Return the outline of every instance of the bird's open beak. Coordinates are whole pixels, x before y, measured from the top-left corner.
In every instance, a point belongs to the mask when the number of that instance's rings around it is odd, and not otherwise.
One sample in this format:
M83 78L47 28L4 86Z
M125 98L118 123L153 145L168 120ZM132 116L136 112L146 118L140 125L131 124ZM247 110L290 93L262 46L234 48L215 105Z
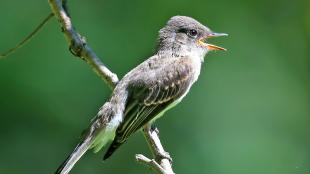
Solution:
M226 49L222 47L221 47L211 44L205 42L208 38L217 37L224 36L228 36L228 34L224 33L209 33L208 35L199 39L198 42L199 45L208 49L209 50L221 50L226 51Z

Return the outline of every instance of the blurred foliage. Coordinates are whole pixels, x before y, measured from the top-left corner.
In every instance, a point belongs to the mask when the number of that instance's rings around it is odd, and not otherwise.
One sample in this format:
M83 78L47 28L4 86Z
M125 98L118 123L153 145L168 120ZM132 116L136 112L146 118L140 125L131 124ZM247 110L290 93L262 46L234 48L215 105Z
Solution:
M133 0L129 1L113 0L96 0L90 1L77 0L68 2L74 24L81 34L87 37L88 42L102 59L104 63L121 77L135 66L153 53L157 32L172 15L185 15L194 17L215 31L229 33L230 37L214 39L213 42L227 48L229 52L212 52L207 57L199 81L180 105L169 112L156 123L160 129L163 143L174 159L174 166L176 173L237 174L310 174L310 50L310 1L268 0L239 1L219 0L215 1L207 0L159 0L155 1ZM71 55L57 22L54 18L32 41L9 57L0 61L0 173L53 173L77 143L80 133L88 124L99 108L108 98L111 91L92 71L83 61ZM47 1L19 1L1 0L0 5L1 26L0 31L0 52L10 48L27 35L50 11ZM151 171L135 162L133 154L140 153L150 154L143 137L140 133L136 133L115 154L110 160L102 163L102 154L87 153L73 169L72 174L93 173L151 173Z

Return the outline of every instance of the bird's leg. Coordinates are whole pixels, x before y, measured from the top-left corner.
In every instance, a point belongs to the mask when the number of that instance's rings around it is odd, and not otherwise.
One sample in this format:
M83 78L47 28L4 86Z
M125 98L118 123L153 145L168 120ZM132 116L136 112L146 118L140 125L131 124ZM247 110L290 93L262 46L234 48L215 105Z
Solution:
M151 124L150 130L148 131L155 132L159 135L159 130L156 126L155 124Z
M159 151L157 155L157 158L162 159L168 159L171 164L173 161L169 153L165 151Z

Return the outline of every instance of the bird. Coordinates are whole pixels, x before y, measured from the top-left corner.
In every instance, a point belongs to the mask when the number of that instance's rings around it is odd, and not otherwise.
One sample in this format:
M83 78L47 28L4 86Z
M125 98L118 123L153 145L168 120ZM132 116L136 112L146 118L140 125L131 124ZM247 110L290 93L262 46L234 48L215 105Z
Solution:
M114 89L110 98L99 110L97 114L92 120L88 129L86 130L82 139L72 152L56 171L56 174L68 174L78 160L82 157L85 152L91 149L95 152L99 151L104 147L111 142L103 158L105 160L111 156L133 133L141 129L144 125L151 124L168 110L178 104L188 93L192 86L198 79L205 56L209 51L216 50L226 50L226 49L206 42L209 38L228 35L224 33L217 33L212 31L206 26L191 17L185 16L173 16L168 21L164 27L159 30L156 48L154 55L150 57L130 71L120 80Z

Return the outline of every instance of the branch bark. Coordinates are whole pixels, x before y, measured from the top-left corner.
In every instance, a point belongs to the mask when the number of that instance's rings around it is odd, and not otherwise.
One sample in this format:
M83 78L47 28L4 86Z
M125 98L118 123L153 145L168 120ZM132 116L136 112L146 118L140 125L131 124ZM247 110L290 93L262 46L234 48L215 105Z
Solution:
M66 7L61 0L49 0L49 3L54 14L61 26L62 30L69 45L69 49L72 54L85 60L94 70L108 85L112 90L116 85L118 81L118 79L117 75L112 72L102 63L100 59L92 49L87 44L85 38L80 35L74 28L72 24L71 20L67 12L64 7Z
M50 6L61 27L67 41L69 45L69 49L72 54L85 60L93 69L107 84L112 90L119 81L117 75L111 71L104 65L100 59L96 54L86 42L85 38L80 35L74 28L72 24L71 19L67 11L67 7L66 0L48 0ZM143 132L147 142L153 155L153 159L150 159L140 154L136 155L136 160L141 163L146 165L160 173L167 174L174 174L172 167L172 161L168 153L164 149L160 141L158 134L158 128L151 129L150 125L146 125L143 129Z

